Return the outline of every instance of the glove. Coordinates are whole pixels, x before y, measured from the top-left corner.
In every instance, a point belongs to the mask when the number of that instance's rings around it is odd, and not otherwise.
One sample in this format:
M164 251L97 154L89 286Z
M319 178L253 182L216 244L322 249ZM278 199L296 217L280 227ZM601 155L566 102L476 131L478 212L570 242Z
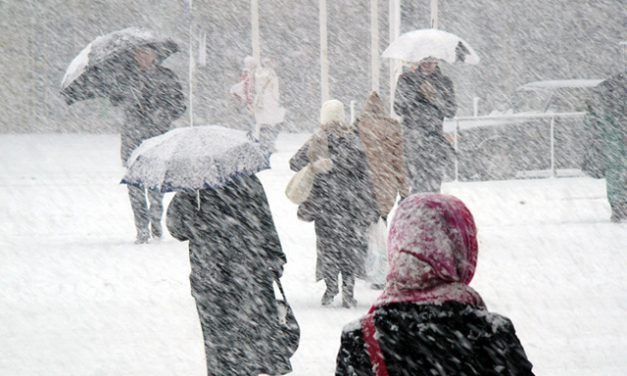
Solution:
M280 265L276 265L269 267L269 269L275 279L280 279L283 273L283 266L281 263Z
M333 163L331 159L327 158L323 158L317 160L311 164L313 171L317 174L330 172L333 167Z

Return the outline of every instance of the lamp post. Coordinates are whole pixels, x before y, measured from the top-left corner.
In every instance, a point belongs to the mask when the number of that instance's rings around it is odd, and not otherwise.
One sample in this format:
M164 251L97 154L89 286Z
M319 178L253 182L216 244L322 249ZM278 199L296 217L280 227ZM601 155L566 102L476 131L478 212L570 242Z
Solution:
M322 103L330 98L329 85L329 75L328 52L327 18L327 0L319 0L319 18L320 40L320 50L321 84L321 97Z
M378 0L370 0L370 17L371 39L371 90L374 91L379 92L380 80L380 64L379 41L379 33L378 10Z
M251 0L251 28L252 50L252 55L256 62L260 65L260 43L259 20L259 4L258 0Z

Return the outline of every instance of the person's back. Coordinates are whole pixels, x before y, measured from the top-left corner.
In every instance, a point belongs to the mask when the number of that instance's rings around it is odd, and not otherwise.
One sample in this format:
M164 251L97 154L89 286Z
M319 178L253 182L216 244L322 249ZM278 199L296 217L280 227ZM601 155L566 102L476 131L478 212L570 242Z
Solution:
M388 242L388 257L390 267L385 288L367 315L360 320L345 327L337 360L336 376L399 376L442 375L471 376L478 375L533 375L532 368L517 337L512 324L508 319L488 311L479 293L469 286L475 271L478 254L477 230L471 213L461 201L453 196L438 194L421 194L409 196L401 202L391 223Z
M451 301L441 304L394 303L377 309L374 314L374 320L382 353L390 376L415 376L440 374L445 375L530 375L532 366L527 359L510 320L502 316L463 304ZM338 355L338 365L336 376L358 376L374 375L369 357L366 351L361 321L348 325L342 336L342 350Z

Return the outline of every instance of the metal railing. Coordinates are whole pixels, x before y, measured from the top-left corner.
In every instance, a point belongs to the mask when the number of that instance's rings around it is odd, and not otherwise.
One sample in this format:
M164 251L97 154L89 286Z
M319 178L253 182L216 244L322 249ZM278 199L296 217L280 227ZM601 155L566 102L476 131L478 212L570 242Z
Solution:
M497 121L520 121L540 119L550 119L550 177L556 177L555 156L555 118L583 118L587 112L563 112L561 113L522 114L487 116L468 116L456 117L451 120L455 123L454 132L454 142L455 156L454 171L455 181L458 181L459 173L459 141L460 123L466 122ZM477 124L475 127L498 127L503 124L497 124L491 125L488 123L482 126Z

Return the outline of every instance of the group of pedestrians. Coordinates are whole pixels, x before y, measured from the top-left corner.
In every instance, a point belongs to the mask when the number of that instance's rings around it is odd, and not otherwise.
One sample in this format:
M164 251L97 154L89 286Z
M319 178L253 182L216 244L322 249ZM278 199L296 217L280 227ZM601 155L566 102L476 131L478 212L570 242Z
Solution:
M425 191L439 191L441 165L436 161L421 168L407 168L420 158L427 144L446 151L438 121L455 111L451 84L435 69L431 73L423 65L401 77L396 101L403 123L390 118L378 93L371 94L355 125L346 121L343 104L335 99L322 104L319 129L289 162L293 171L311 165L315 172L310 194L298 209L299 219L314 221L317 240L316 280L324 279L326 287L321 303L328 306L339 292L341 278L342 305L350 309L357 304L354 294L355 278L364 278L368 227L380 220L386 221L399 195L402 200L391 224L387 254L390 266L383 294L363 319L346 327L338 354L336 375L407 375L411 374L532 375L530 366L509 320L488 312L479 294L468 286L476 266L478 251L474 219L462 202L453 197ZM208 376L282 375L291 372L290 357L278 340L285 329L273 284L280 279L286 261L263 187L256 175L242 176L223 186L175 194L167 211L166 225L173 238L189 242L191 291L196 303L204 339ZM149 47L138 49L128 63L127 77L109 99L124 109L126 121L122 131L122 158L125 162L143 140L168 131L171 122L186 111L181 87L173 73L157 64L157 52ZM128 186L140 244L161 235L162 194ZM273 74L256 71L256 84ZM251 79L243 77L244 96L250 91ZM427 117L413 116L416 111L431 111Z

